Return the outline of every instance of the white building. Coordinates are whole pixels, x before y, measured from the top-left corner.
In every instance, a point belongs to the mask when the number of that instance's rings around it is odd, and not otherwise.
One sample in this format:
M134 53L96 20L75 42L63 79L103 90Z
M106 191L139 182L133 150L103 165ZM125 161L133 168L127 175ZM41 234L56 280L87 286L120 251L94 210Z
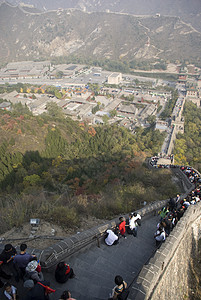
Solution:
M108 76L108 84L114 84L118 85L122 80L122 73L112 73L112 74Z

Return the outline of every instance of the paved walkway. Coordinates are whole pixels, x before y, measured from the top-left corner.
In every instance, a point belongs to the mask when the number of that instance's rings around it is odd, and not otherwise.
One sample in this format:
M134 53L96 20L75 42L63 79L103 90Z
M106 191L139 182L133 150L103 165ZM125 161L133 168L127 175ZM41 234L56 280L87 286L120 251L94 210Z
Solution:
M67 261L74 270L76 277L68 280L66 284L58 284L54 278L54 273L55 267L50 270L43 272L45 279L51 281L51 287L56 289L56 292L50 296L50 300L58 300L60 295L65 289L69 289L71 292L73 297L79 300L95 300L108 299L109 294L114 286L114 277L120 274L129 285L149 258L155 249L155 241L153 237L159 217L157 216L153 216L146 219L142 220L142 225L138 230L138 236L134 237L131 235L127 235L127 239L121 238L118 245L109 247L102 242L100 243L100 247L93 246L89 249L72 256ZM19 283L13 282L14 286L18 286L20 298L21 300L25 290L22 287L22 282ZM3 298L0 293L0 299L4 299Z

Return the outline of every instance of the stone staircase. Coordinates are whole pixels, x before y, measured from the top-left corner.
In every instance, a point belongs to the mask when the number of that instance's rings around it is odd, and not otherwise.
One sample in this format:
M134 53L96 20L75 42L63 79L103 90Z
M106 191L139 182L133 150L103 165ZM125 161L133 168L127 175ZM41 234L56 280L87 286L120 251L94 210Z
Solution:
M138 228L138 236L134 237L131 235L127 235L127 239L121 238L119 244L110 247L105 245L103 241L100 242L100 247L94 246L88 249L73 255L66 260L74 270L76 277L68 280L68 282L64 284L57 284L54 278L54 268L44 272L45 279L51 281L51 287L55 288L56 292L50 296L50 300L58 300L62 292L67 289L72 293L72 297L78 300L97 300L108 299L109 294L114 286L114 277L120 274L129 285L132 282L138 274L142 267L156 250L155 241L153 237L159 217L157 216L151 216L142 221L142 226Z

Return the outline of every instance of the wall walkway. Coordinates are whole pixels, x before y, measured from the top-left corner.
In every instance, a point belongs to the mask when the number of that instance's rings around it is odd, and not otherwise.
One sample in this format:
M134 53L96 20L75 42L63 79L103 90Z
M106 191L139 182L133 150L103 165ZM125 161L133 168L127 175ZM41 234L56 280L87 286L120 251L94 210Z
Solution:
M186 253L185 256L190 257L193 241L198 234L196 223L200 221L201 209L201 204L190 207L185 215L174 229L164 245L158 251L155 246L155 241L153 237L159 218L157 214L158 210L166 204L167 200L162 200L144 207L139 212L142 216L142 225L139 229L137 238L130 236L125 239L121 238L119 244L115 246L109 247L104 244L104 233L107 228L115 226L118 219L111 220L113 221L72 236L44 250L28 249L28 252L34 253L40 258L43 268L44 278L51 281L51 287L56 288L56 293L51 295L50 300L58 300L63 290L68 289L72 292L72 296L78 300L98 300L107 299L114 285L114 278L117 274L121 275L128 284L132 284L129 299L163 299L171 299L172 292L165 288L167 281L169 286L173 285L169 281L172 277L169 275L175 272L179 281L180 276L179 269L184 276L187 274L187 262L180 268L183 258L182 253ZM74 270L76 277L63 284L56 283L54 276L55 266L60 260L65 260ZM185 192L184 197L192 190L193 186L189 182L185 175L177 168L173 168L173 170L183 185ZM19 290L19 294L23 295L22 283L17 284ZM174 287L176 288L178 284L178 280ZM195 235L191 234L195 231Z
M193 251L195 251L197 242L201 235L201 202L194 206L190 206L182 218L172 232L165 243L156 252L153 258L151 258L148 264L143 267L135 283L132 287L129 299L135 299L139 300L144 299L152 299L156 300L163 299L173 299L177 300L184 299L188 292L188 276L190 259Z

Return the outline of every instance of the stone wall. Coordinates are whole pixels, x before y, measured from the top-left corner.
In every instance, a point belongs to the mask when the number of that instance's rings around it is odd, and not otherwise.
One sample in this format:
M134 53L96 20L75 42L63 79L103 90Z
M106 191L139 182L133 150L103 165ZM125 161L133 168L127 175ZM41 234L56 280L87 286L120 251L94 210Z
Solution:
M82 251L82 249L86 249L92 245L99 245L100 240L104 238L104 233L108 228L115 227L118 222L119 224L119 219L117 218L100 226L95 227L80 233L67 238L63 240L40 252L40 256L38 252L38 258L39 256L43 268L49 268L55 265L60 261L74 254L74 253ZM157 212L166 204L168 200L157 201L142 208L137 211L141 216L145 218L151 215L156 215ZM182 182L184 190L187 191L180 197L184 198L192 189L194 185L191 184L188 179L184 174L179 168L173 168L172 170L175 175L179 178L180 182ZM124 217L128 218L128 215Z
M104 224L90 229L80 233L67 238L43 250L39 253L36 253L40 259L43 268L47 268L48 269L55 265L60 261L74 254L74 253L82 251L82 249L86 250L87 248L92 246L93 244L99 246L100 240L104 238L104 233L108 228L115 227L118 222L119 224L119 219L117 218ZM145 218L151 215L155 215L167 202L167 200L163 200L161 201L157 201L137 211L139 214ZM125 216L126 218L129 216Z
M173 127L171 135L171 137L168 148L167 153L167 155L171 155L173 152L175 139L176 139L177 130L176 127Z
M188 293L188 281L189 263L192 252L196 250L196 245L201 233L201 202L193 206L190 206L184 215L165 242L156 252L153 258L151 258L148 264L143 267L139 275L135 284L131 288L131 292L129 296L129 300L138 299L136 300L147 299L155 299L153 300L170 299L179 300L184 298Z
M31 254L35 254L40 259L42 267L45 269L48 269L54 266L60 261L67 258L74 254L79 252L85 250L93 245L99 246L99 242L104 238L104 233L108 228L115 227L118 222L119 224L119 219L117 218L106 223L77 234L70 236L59 242L43 250L37 249L26 249ZM138 210L138 213L144 218L150 217L152 215L156 215L159 210L166 204L168 200L156 201L143 207L142 209ZM192 185L187 178L179 168L172 168L173 173L177 176L182 185L187 194L192 189ZM4 250L4 244L2 240L0 243L0 251ZM19 251L19 245L16 250ZM125 216L127 219L128 215ZM184 193L183 197L186 195Z

